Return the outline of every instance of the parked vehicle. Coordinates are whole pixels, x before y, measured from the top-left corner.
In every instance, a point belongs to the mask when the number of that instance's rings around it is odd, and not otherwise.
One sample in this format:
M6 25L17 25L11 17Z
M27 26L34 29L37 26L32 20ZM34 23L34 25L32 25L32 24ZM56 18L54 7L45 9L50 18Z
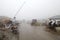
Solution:
M36 19L32 19L32 21L31 25L35 25L37 21Z

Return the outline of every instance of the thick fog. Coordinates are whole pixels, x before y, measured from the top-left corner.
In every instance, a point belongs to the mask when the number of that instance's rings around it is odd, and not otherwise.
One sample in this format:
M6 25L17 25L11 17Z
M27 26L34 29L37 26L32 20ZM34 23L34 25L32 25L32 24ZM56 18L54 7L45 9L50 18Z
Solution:
M13 18L11 17L15 17L14 16L23 3L25 1L25 3L21 10L20 10L16 16L17 19L34 19L32 18L39 19L43 19L48 18L55 15L59 15L60 13L60 0L5 0L0 0L0 15L3 16L7 16Z

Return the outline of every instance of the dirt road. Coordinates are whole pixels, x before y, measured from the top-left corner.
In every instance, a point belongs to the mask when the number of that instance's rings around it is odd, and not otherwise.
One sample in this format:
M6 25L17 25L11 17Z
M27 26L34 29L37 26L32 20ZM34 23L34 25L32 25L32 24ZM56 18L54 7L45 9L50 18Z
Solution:
M47 32L44 30L45 26L31 26L30 24L26 23L22 23L19 28L19 34L20 32L19 39L22 40L60 40L60 35L56 35L49 32Z

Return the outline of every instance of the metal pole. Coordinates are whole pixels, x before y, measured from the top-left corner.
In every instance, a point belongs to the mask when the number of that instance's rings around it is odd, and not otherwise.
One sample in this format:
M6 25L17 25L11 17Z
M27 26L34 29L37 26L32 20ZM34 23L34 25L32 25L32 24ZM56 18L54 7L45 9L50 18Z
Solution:
M23 7L26 2L24 2L21 6L16 13L13 18L14 18L15 20L16 16Z

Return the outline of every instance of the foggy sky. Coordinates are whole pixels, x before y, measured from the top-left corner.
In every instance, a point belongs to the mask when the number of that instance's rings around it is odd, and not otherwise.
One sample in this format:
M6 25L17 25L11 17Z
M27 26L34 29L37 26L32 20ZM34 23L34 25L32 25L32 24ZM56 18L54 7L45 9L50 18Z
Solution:
M12 18L21 6L22 5L24 1L26 1L26 3L25 4L16 17L18 18L16 19L33 19L33 18L37 19L41 19L48 18L55 15L60 15L60 0L5 0L0 0L0 15L3 16L8 16Z

